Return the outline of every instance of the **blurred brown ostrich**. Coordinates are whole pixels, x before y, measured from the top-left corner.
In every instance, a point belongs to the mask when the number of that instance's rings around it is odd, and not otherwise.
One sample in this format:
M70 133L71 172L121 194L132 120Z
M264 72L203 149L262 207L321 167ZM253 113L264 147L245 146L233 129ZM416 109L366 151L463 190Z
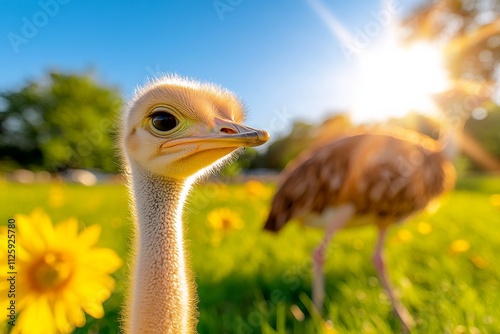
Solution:
M324 241L313 252L314 277L313 284L313 303L321 313L324 297L324 282L323 265L325 261L325 251L334 234L340 229L375 224L379 231L378 238L373 257L373 262L383 287L387 291L396 315L400 320L405 331L409 330L414 324L412 317L396 296L387 275L384 258L382 252L387 230L390 225L403 221L412 214L426 207L429 202L453 186L455 179L454 169L449 161L456 148L454 132L448 132L437 141L410 131L400 131L394 134L364 133L341 138L306 153L290 164L283 173L279 188L272 202L272 207L264 229L277 232L290 220L294 218L302 221L307 225L325 229Z

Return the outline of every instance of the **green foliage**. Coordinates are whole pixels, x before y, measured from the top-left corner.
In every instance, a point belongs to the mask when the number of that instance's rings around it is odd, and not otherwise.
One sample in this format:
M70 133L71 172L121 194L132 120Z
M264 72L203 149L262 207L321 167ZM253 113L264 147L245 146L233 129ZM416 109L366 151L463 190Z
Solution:
M229 177L238 175L245 169L250 168L253 160L257 157L258 153L256 149L252 148L244 148L244 150L238 157L238 158L233 161L229 164L224 167L220 172L221 176L229 176Z
M18 91L1 94L4 106L0 112L0 153L3 161L10 161L22 167L53 171L69 168L97 168L106 171L116 171L113 136L117 114L122 103L120 96L117 92L94 82L91 77L51 72L44 80L29 83Z
M339 333L398 333L398 328L386 296L381 288L370 260L377 233L373 227L344 230L336 235L328 250L326 266L326 286L327 298L324 321L311 311L311 253L322 237L322 232L292 223L276 236L261 230L274 185L266 185L261 189L245 185L201 184L194 189L185 214L189 253L198 283L200 320L198 333L265 333L282 334L327 333L332 324ZM500 178L482 177L460 180L457 190L446 197L437 212L421 214L409 220L405 225L392 228L387 240L386 252L390 275L403 302L418 322L413 333L496 333L500 327L500 300L497 292L500 288L499 228L500 204L492 194L500 194ZM0 182L0 225L15 213L29 213L34 207L42 207L57 222L72 216L77 216L82 227L99 223L103 228L100 245L116 249L126 261L130 253L132 231L125 187L121 185L101 185L90 187L63 184L23 185ZM106 314L104 319L87 318L87 325L74 333L118 333L118 319L128 276L125 266L114 274L118 289L104 305ZM214 231L207 226L206 217L212 209L228 206L244 220L244 227L226 232L220 243L213 244ZM471 247L460 252L453 251L452 244L457 240L465 240ZM431 225L432 230L421 230L418 224L423 221ZM55 200L62 191L63 197Z
M465 125L465 131L473 135L473 136L481 145L486 151L495 156L500 158L500 106L496 105L485 112L487 113L484 119L478 119L470 118Z
M267 168L281 170L292 160L299 154L311 145L317 130L317 127L308 123L300 121L296 121L293 126L289 134L273 141L268 147L267 151L263 154L255 158L251 167L260 168Z

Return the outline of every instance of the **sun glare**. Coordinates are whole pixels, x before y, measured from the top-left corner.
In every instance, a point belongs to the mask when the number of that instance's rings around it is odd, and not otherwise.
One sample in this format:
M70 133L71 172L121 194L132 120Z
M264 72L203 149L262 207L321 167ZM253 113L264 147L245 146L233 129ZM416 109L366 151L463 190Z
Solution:
M368 21L363 27L355 27L353 35L335 16L321 0L307 0L310 7L338 41L345 56L350 60L355 58L354 68L349 80L346 84L350 91L349 97L351 101L349 108L351 112L351 119L357 123L386 120L393 117L401 117L411 111L427 114L436 115L437 108L432 101L432 96L437 93L443 92L451 87L444 61L440 48L429 43L422 43L403 46L399 41L398 35L401 28L398 23L398 10L399 4L389 0L383 0L382 8L378 11L371 12L372 20Z
M436 108L432 101L433 94L446 90L449 85L447 74L442 57L438 48L431 45L422 43L404 47L398 44L395 40L390 40L359 55L356 74L353 76L352 93L354 100L352 111L352 117L355 122L377 121L403 116L410 111L416 111L428 114L435 113Z

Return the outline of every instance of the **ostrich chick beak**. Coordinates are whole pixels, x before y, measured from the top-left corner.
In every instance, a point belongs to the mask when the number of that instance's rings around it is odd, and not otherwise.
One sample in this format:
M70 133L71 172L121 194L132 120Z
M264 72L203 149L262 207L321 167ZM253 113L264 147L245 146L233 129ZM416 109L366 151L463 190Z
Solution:
M250 147L259 146L265 143L269 140L270 136L267 131L255 129L244 125L221 119L216 119L215 124L214 133L209 137L222 143L226 143L230 147L234 146L237 147L241 146Z
M213 126L207 133L173 140L165 143L161 145L161 150L170 149L177 146L196 145L196 151L201 151L213 149L245 147L252 147L259 146L265 143L269 140L270 136L268 132L264 130L259 130L227 120L216 118Z

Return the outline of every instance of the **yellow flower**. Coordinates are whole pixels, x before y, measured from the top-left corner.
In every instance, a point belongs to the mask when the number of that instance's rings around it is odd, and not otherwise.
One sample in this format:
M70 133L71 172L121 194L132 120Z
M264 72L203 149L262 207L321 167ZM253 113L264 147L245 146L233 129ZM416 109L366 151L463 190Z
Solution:
M85 323L85 316L84 312L95 318L101 318L104 314L102 304L110 295L114 287L114 281L109 275L123 265L120 257L111 249L93 247L100 237L100 225L93 225L78 234L78 222L73 217L53 227L50 217L38 208L29 215L15 215L16 259L15 268L2 268L0 275L0 296L7 296L10 287L5 274L14 270L16 287L15 296L16 309L18 316L11 334L22 333L39 334L54 333L68 333L74 330L75 326L82 327ZM1 306L4 311L10 301L2 298ZM2 238L6 237L4 232Z
M456 240L451 244L450 249L452 253L461 253L465 252L470 249L470 244L467 240L459 239L457 240Z
M400 241L404 242L408 242L412 240L413 238L413 234L408 230L404 229L400 229L397 233L397 237Z
M417 226L417 230L420 231L418 232L424 235L430 234L432 231L432 225L426 222L419 222Z
M500 194L494 194L490 196L490 201L491 205L496 206L494 207L499 207L500 209Z
M261 196L266 194L267 193L267 189L266 188L262 183L258 181L250 180L251 181L247 181L244 185L246 191L250 196L255 197Z
M219 231L229 231L233 229L241 229L244 224L242 220L239 215L235 212L228 208L219 208L215 209L208 213L207 218L207 222L208 226L214 230Z
M471 259L472 263L478 268L485 268L487 267L489 263L482 257L478 255L474 255L476 256L472 256Z

